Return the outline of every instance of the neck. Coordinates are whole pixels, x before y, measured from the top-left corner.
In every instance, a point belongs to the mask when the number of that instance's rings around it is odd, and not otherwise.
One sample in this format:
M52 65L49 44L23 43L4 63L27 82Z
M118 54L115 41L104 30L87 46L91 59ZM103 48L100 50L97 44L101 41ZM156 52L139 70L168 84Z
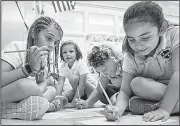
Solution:
M68 65L69 68L73 68L72 67L75 61L73 62L69 62Z

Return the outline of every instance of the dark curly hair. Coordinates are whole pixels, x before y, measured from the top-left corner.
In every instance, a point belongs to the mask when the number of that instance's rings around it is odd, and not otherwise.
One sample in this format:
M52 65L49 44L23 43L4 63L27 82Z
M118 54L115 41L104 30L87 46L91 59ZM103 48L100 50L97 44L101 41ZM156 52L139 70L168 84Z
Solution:
M63 57L63 55L62 50L65 45L74 45L74 46L76 53L76 60L82 59L83 55L82 57L82 53L78 45L77 46L77 42L76 44L75 42L71 40L66 40L68 41L64 41L61 43L60 50L60 56L62 61L65 61Z
M143 22L141 21L149 23L152 25L157 27L159 32L162 27L164 27L166 29L169 25L168 21L164 18L163 10L162 9L159 5L154 2L150 1L143 1L134 4L127 9L124 15L123 20L123 26L125 30L125 26L130 20L134 19L138 19L138 21ZM125 37L123 44L123 51L126 52L131 52L129 53L134 54L134 52L129 45Z
M121 62L123 58L122 54L116 52L109 46L105 44L103 44L99 46L95 46L91 49L93 50L88 54L87 58L88 62L89 65L95 68L99 67L103 65L104 65L105 61L109 59L111 57L112 57L114 61L120 63L120 64L123 62Z

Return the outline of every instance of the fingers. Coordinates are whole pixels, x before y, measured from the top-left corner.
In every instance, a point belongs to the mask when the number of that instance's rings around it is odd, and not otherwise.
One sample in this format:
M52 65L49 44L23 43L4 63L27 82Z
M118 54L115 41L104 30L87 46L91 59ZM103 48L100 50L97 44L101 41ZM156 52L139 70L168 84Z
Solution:
M164 116L164 118L162 118L163 123L164 122L166 121L171 117L169 116Z
M149 121L153 122L159 120L160 120L164 117L162 115L158 114L159 115L154 115L154 117Z
M105 108L106 112L111 113L113 113L114 109L112 106L108 105L107 104Z
M79 109L85 109L85 106L81 104L76 104L76 108Z
M144 113L143 120L144 121L148 122L148 121L152 122L160 120L165 121L169 118L169 116L162 113L156 112L158 111L152 111L154 112L149 112L145 114Z
M40 56L49 54L49 50L47 46L38 47L36 46L32 46L30 49L31 55L33 55L33 57L39 58Z
M107 105L104 110L105 116L108 121L112 121L116 120L118 116L118 112L115 110L114 106Z
M82 100L83 99L78 99L76 104L76 108L79 109L83 109L87 108L86 101Z
M37 47L38 46L34 46L30 47L30 64L34 69L38 71L40 68L41 67L42 67L46 66L46 62L47 54L49 54L49 50L47 46Z
M104 111L106 119L109 121L115 121L117 119L113 116L113 112L109 112L105 109Z

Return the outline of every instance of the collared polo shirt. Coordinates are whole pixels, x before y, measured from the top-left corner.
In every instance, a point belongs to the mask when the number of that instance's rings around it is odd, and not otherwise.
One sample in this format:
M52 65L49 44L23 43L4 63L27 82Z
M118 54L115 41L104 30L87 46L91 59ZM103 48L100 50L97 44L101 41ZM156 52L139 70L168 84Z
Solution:
M171 77L173 73L172 64L172 54L173 50L179 47L179 27L177 26L170 26L167 30L165 34L160 39L160 43L157 48L153 56L146 58L148 59L143 59L138 56L139 55L135 53L133 57L129 52L125 53L123 65L123 71L127 72L136 76L140 76L153 79L159 81L166 80L170 80Z

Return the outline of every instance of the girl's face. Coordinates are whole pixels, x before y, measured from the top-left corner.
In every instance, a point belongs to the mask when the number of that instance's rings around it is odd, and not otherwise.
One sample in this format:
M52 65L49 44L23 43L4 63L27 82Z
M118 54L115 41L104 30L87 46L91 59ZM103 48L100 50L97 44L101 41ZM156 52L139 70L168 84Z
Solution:
M60 41L61 37L58 31L58 30L53 27L47 27L49 28L40 31L38 35L38 42L34 43L39 47L44 46L48 46L48 47L50 50L51 52L55 47L56 46L57 46Z
M117 64L110 58L109 59L105 61L104 65L100 66L101 67L96 67L96 71L102 73L107 76L112 77L114 77L116 73L117 68Z
M73 63L76 59L76 51L74 45L66 45L64 46L63 46L62 50L64 61L68 63L69 65L69 63Z
M155 49L159 41L159 37L161 36L161 33L158 32L158 28L149 23L143 22L139 22L135 20L130 21L132 22L129 21L129 23L125 24L125 32L127 36L128 42L131 48L137 53L144 56L149 54L149 53Z

